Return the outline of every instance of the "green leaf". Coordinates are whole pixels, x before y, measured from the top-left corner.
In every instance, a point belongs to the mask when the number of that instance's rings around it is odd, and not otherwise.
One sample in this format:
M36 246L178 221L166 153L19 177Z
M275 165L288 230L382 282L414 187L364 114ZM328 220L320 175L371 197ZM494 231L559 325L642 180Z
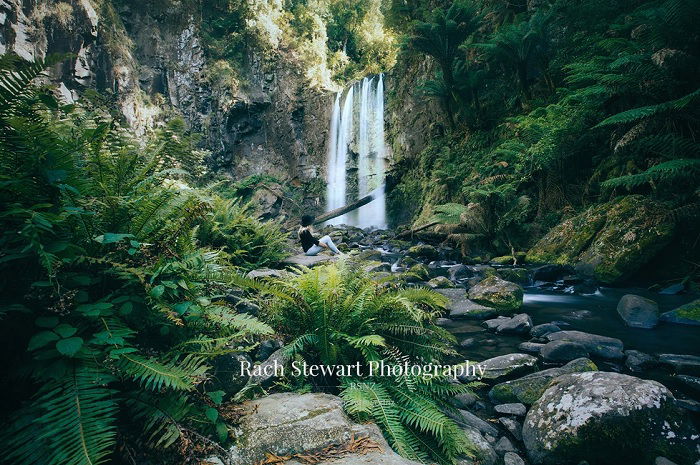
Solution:
M221 442L225 442L228 438L228 429L225 423L219 421L216 425L216 429L218 437L220 441Z
M217 410L215 408L209 407L205 409L205 415L210 421L215 422L218 418L219 415Z
M223 400L223 396L225 392L220 390L218 391L208 392L207 394L210 399L217 405L221 404Z
M63 338L68 338L72 336L77 332L77 328L74 327L66 324L60 324L62 325L58 325L56 328L52 329Z
M120 308L119 313L122 315L127 315L131 313L133 309L133 305L132 302L125 302Z
M35 350L44 346L50 342L58 340L59 336L55 333L51 331L41 331L33 336L30 340L28 346L28 350L31 351Z
M77 311L83 313L88 316L99 316L105 310L111 309L113 303L105 302L98 302L94 303L79 305L76 309Z
M139 350L138 349L131 347L125 347L127 348L122 348L114 349L110 351L110 358L117 359L118 359L120 355L130 353L136 352Z
M80 349L83 345L83 339L79 337L70 337L72 338L62 339L56 343L56 349L62 354L71 357L75 355Z
M59 319L56 317L51 316L53 317L39 317L35 320L35 324L40 327L45 328L54 328L59 323Z
M107 244L116 243L121 241L125 239L135 237L131 234L106 233L93 238L95 241L102 244Z
M164 291L165 291L165 287L161 284L156 286L151 289L150 294L152 297L157 298L163 295Z

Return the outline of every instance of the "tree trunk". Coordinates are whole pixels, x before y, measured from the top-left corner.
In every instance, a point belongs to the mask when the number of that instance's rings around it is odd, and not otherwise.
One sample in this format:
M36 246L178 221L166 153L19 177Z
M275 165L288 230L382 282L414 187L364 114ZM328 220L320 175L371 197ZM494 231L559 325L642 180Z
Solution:
M313 224L318 224L352 211L369 203L380 196L382 192L382 188L377 188L365 196L352 203L325 213L316 217Z

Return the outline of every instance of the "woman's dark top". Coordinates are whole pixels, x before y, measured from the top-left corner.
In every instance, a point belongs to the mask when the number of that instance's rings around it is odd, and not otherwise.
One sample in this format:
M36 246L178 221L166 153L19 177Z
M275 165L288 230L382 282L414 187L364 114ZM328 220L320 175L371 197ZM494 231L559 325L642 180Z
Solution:
M312 236L311 232L307 229L303 229L299 234L299 238L301 242L304 252L306 252L314 245L318 245L319 241Z

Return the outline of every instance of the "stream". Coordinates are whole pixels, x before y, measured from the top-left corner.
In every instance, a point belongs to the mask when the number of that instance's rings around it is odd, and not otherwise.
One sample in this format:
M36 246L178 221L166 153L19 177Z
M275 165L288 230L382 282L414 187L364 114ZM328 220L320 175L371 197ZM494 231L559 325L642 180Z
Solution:
M693 300L696 296L688 295L664 295L652 292L642 288L599 288L595 293L587 295L575 295L554 291L546 291L531 287L525 289L523 305L519 313L529 313L534 325L551 322L564 322L562 329L577 330L617 338L623 341L626 350L633 349L652 354L667 353L700 355L700 327L662 323L654 329L640 329L627 327L617 313L616 306L621 297L626 294L637 294L654 300L658 303L661 312L668 311ZM474 338L474 343L465 348L459 348L461 354L472 360L481 360L513 352L520 352L517 346L528 338L515 335L496 335L483 328L480 321L472 320L453 320L445 327L461 341L468 338Z

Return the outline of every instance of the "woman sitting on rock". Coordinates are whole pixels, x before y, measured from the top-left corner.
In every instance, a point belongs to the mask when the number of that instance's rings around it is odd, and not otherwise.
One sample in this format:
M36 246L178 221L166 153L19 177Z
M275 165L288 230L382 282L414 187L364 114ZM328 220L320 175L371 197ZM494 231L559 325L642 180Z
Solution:
M340 252L335 245L332 240L328 235L324 236L320 239L314 238L312 226L314 219L314 217L310 215L303 215L301 219L301 225L298 231L298 236L306 256L315 256L325 248L329 249L333 255L340 254Z

